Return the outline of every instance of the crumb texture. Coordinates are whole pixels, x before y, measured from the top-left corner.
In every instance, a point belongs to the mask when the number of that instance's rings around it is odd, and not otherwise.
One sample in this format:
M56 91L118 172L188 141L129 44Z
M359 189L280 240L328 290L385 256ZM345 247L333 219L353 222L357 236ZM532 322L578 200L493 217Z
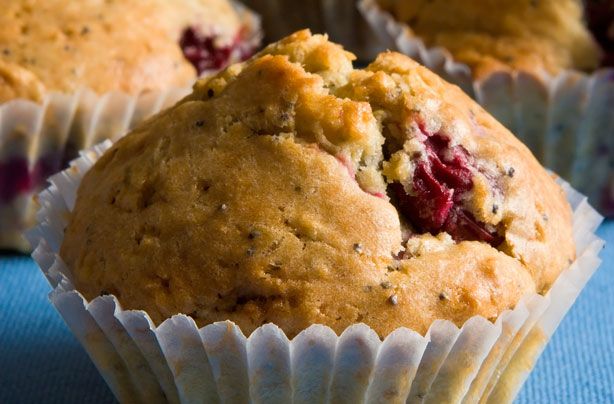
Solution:
M582 2L578 0L475 0L471 1L455 0L377 0L382 7L410 26L410 33L424 40L428 46L440 46L449 50L456 59L471 66L476 77L483 77L494 71L522 70L539 74L556 74L562 70L573 68L583 70L595 69L599 64L600 49L583 23Z
M60 253L72 272L77 288L89 299L108 292L116 295L124 308L145 309L157 323L176 313L190 314L200 326L229 318L247 333L267 322L276 323L291 337L313 323L326 324L338 332L357 322L365 322L383 336L402 325L424 333L435 319L447 319L459 325L476 314L493 320L527 293L545 291L574 256L570 210L562 191L520 142L458 89L406 57L395 53L383 53L364 70L352 69L353 56L321 36L300 30L251 58L195 85L194 92L174 107L146 122L111 148L83 178Z
M182 32L189 28L210 39L218 49L225 49L235 40L241 28L240 18L227 0L183 0L177 1L155 0L90 0L77 2L62 0L3 0L0 16L0 103L17 97L40 101L45 91L73 92L84 86L101 93L117 90L130 93L173 86L186 86L196 77L196 69L184 55L180 43ZM212 60L220 60L221 54L210 55Z

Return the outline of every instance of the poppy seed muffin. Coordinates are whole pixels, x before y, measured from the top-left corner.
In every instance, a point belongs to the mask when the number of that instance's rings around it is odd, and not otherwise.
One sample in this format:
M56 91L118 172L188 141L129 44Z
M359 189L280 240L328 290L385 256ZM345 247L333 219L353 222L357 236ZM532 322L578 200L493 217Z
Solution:
M519 141L463 93L404 55L384 52L364 70L352 69L352 55L323 37L302 31L269 46L246 63L233 65L216 76L196 83L193 93L117 142L84 176L59 254L70 269L75 286L88 300L102 294L114 294L125 309L145 309L157 324L175 313L188 313L201 326L220 320L233 320L247 334L267 321L277 324L291 337L315 322L327 325L340 332L353 323L365 322L383 337L401 325L424 333L435 319L447 319L460 325L475 314L494 320L502 311L514 307L524 294L546 291L574 256L570 209L560 188Z
M145 90L188 85L202 71L220 68L247 55L243 35L242 22L237 12L227 0L127 0L123 1L95 0L80 1L50 0L42 2L30 0L10 0L3 3L3 10L0 16L0 102L22 97L39 102L47 91L55 91L71 93L83 87L102 93L117 90L133 94Z
M484 77L495 71L506 71L521 70L541 76L545 73L554 75L565 69L591 70L599 66L600 52L599 47L584 24L582 2L578 0L469 0L376 0L380 5L398 20L408 24L412 35L419 37L428 47L440 46L451 52L455 59L470 66L476 78Z

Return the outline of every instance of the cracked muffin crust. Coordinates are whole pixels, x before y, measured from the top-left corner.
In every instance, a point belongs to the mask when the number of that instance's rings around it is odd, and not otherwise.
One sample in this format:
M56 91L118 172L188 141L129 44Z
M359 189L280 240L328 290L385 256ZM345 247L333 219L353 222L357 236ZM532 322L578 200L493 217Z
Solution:
M470 66L476 78L486 77L490 72L518 70L532 72L540 77L545 73L553 75L565 69L591 70L599 66L600 52L599 47L584 24L582 2L578 0L436 0L376 0L380 5L397 19L408 24L412 34L420 38L430 47L439 46L451 52L455 59Z
M291 337L315 322L328 325L338 332L357 322L365 322L383 337L401 325L424 333L435 319L447 319L460 325L476 314L494 320L502 311L514 307L524 294L545 291L574 256L570 209L560 188L518 140L458 89L403 55L385 52L364 70L352 69L352 55L324 37L303 30L268 47L247 62L234 65L210 79L198 81L192 93L174 107L152 119L116 143L83 178L60 252L70 269L76 286L88 299L107 293L116 295L124 308L146 310L157 324L175 313L188 313L200 326L229 318L247 334L265 322L274 322Z
M0 103L17 97L40 101L47 91L73 92L84 86L101 93L117 90L133 94L145 90L188 85L201 71L221 68L230 62L246 58L251 49L245 49L241 19L228 0L182 0L178 1L152 0L90 0L78 2L59 0L38 1L30 0L10 0L3 3L0 15Z

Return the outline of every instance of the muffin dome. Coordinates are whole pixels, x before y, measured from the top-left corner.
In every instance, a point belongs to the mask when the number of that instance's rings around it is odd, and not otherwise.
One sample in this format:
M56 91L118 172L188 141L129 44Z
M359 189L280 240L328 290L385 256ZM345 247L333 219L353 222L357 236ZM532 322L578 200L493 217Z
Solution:
M582 17L582 2L578 0L428 0L377 0L382 7L394 14L397 19L408 23L413 34L421 38L429 46L440 46L450 51L457 60L470 66L477 78L499 70L519 70L533 72L538 75L555 74L564 69L573 68L583 70L595 69L599 64L600 52L598 46L585 26Z
M73 92L84 86L100 93L116 90L132 93L150 89L187 85L197 76L197 71L224 67L229 61L240 59L249 51L240 17L227 0L133 0L117 1L95 0L81 1L49 0L42 2L30 0L9 0L3 3L0 15L0 102L16 98L25 98L39 101L46 91Z
M231 319L247 333L266 322L276 323L291 337L313 323L325 324L340 332L352 323L365 322L383 336L402 325L424 333L435 319L448 319L460 325L475 314L494 319L528 293L545 291L574 256L570 209L560 188L519 141L458 89L403 55L385 52L364 70L352 69L353 56L321 36L302 31L270 46L245 63L234 65L216 76L196 83L193 94L115 143L84 177L61 247L61 255L71 271L77 289L90 299L102 294L114 293L124 308L146 310L157 323L176 313L190 314L200 326L219 320Z

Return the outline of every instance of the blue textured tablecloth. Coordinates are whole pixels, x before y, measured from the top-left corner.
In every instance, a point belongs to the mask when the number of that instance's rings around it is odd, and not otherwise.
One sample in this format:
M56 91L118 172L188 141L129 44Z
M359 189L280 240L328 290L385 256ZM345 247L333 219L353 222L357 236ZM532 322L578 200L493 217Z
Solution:
M47 296L50 287L31 259L27 257L0 255L0 403L100 403L113 402L114 398L85 353L48 301ZM614 403L614 220L603 224L597 233L609 243L601 254L604 262L582 293L550 342L518 399L519 403Z

